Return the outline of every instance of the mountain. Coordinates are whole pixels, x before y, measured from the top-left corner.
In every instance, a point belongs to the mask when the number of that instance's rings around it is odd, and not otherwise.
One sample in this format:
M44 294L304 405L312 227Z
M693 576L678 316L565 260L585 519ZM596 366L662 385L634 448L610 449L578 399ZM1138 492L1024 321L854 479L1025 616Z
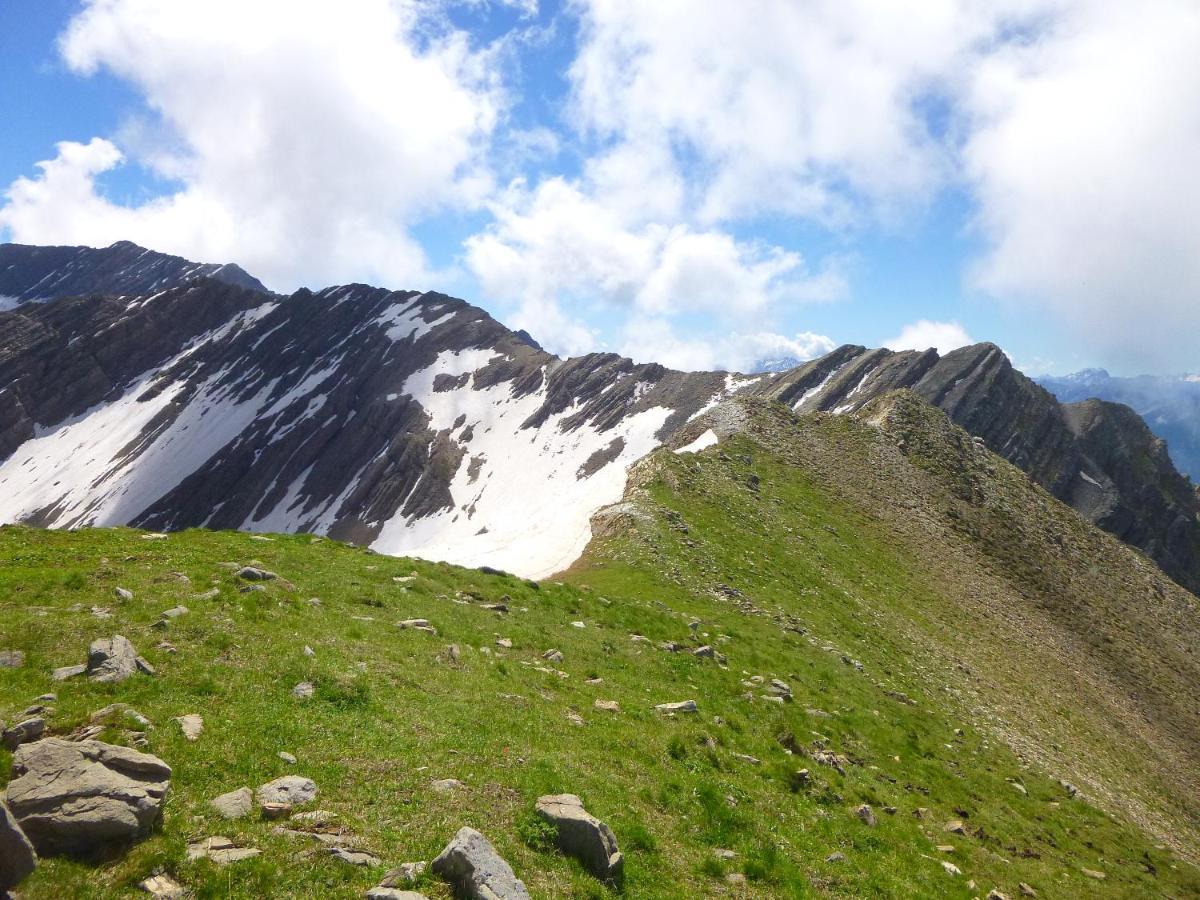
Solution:
M1200 896L1200 676L1198 604L1144 557L1086 522L910 391L886 392L854 413L797 413L763 398L739 397L709 409L631 467L624 491L595 517L593 538L578 561L551 583L377 554L320 537L192 530L162 536L123 529L0 529L0 648L24 654L0 679L0 716L10 719L50 689L58 696L40 715L47 738L91 737L158 756L172 772L161 824L140 842L84 861L47 854L19 890L25 900L131 897L151 875L198 896L360 898L389 875L427 898L450 898L451 888L429 867L405 884L397 867L435 858L464 824L481 831L537 898L918 897L1182 898ZM541 796L574 793L609 829L624 859L624 889L604 885L563 851L534 809ZM52 669L84 661L92 639L123 634L155 671L114 684L51 680ZM227 820L209 804L216 797L283 777L313 780L315 801ZM217 834L252 857L223 865L192 855ZM235 570L249 562L278 576L250 583ZM204 726L190 741L177 718ZM655 708L690 700L696 713Z
M1180 471L1189 475L1194 482L1200 482L1200 375L1114 377L1102 369L1088 369L1066 376L1042 376L1036 381L1066 404L1095 398L1125 404L1141 415L1154 434L1166 441L1171 458Z
M128 241L122 241L105 248L0 244L0 295L8 304L0 303L0 310L25 303L83 294L144 295L166 290L199 278L210 277L225 283L266 293L267 289L255 278L234 264L200 264L140 247Z
M75 255L108 274L99 296L66 297L0 315L0 520L59 527L124 523L170 531L194 526L322 533L394 554L406 553L541 576L568 566L589 542L591 513L620 496L627 468L707 408L735 394L765 396L799 411L851 412L892 389L910 388L1091 521L1144 551L1184 586L1200 590L1200 500L1135 413L1112 403L1065 406L1013 368L998 348L985 343L945 355L846 347L786 372L745 376L723 373L682 373L604 353L562 360L463 301L432 292L421 294L350 285L281 297L219 279L191 263L175 267L179 285L135 296L144 276L126 260L150 257L125 245ZM15 297L79 282L26 264L9 264L38 283L7 282ZM9 248L7 259L41 258L38 248Z

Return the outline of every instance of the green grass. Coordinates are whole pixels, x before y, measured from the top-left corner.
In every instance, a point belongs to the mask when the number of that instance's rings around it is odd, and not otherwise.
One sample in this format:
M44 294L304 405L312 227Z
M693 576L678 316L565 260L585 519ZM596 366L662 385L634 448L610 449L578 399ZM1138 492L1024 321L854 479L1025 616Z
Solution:
M1200 897L1200 875L1182 858L1082 798L1070 799L1050 772L1018 757L976 713L974 698L947 692L955 671L917 638L937 625L943 604L922 564L897 547L877 521L818 480L745 437L693 457L658 453L640 489L650 524L600 537L561 584L488 575L447 565L383 557L328 540L191 531L152 541L126 529L55 532L0 528L0 647L25 650L25 668L0 671L0 718L9 719L47 690L59 693L50 730L67 733L103 705L124 701L153 720L148 747L175 770L162 830L110 862L47 859L20 890L26 898L130 896L136 883L160 866L203 897L360 897L391 865L434 857L462 824L483 830L537 897L620 897L553 850L531 811L541 793L573 792L612 827L627 857L625 897L975 897L995 887L1014 898L1023 880L1045 897ZM334 811L383 865L367 871L318 855L255 818L226 823L206 807L210 797L290 773L311 776L321 789L315 806ZM51 668L83 661L89 640L116 633L128 636L159 672L114 686L50 681ZM187 841L220 833L264 850L259 858L222 868L184 858ZM255 560L292 582L244 594L228 565ZM786 680L795 702L772 705L746 686L752 676ZM715 646L729 664L656 648L665 640ZM201 713L206 728L198 743L186 742L172 716ZM665 719L652 706L692 698L699 714ZM845 757L845 776L806 755L821 747ZM551 647L562 650L564 678L537 669ZM161 631L153 627L161 611L181 603L191 610ZM396 628L396 621L428 617L438 636ZM873 806L879 825L867 828L852 812L862 802ZM317 685L312 700L295 700L290 689L304 679ZM432 897L450 897L445 886L429 876L419 888ZM465 788L440 795L429 782L456 777ZM968 823L968 835L947 835L943 825L955 817ZM504 597L513 611L501 616L478 605ZM742 592L753 611L714 589L719 583ZM595 699L618 700L619 714L593 709ZM1081 866L1108 873L1103 883L1084 878ZM0 750L0 783L8 776L9 754ZM111 608L111 619L93 617L92 605ZM117 600L118 585L134 591L132 602ZM750 472L760 476L760 492L745 487ZM729 873L744 874L744 886L728 887ZM952 861L964 874L948 876L941 860ZM713 856L718 847L737 853L728 862ZM279 750L296 754L296 766L279 760Z

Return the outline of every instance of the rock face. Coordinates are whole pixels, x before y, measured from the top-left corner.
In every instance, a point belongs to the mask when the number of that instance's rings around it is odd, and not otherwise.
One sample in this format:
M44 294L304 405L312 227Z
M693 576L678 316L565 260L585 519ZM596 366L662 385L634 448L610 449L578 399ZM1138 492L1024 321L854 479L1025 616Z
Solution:
M159 821L172 770L157 757L94 741L70 742L52 738L21 746L14 755L12 777L7 789L7 805L30 840L40 853L66 852L84 853L110 842L141 838Z
M617 848L616 837L607 825L587 812L578 796L570 794L542 796L536 803L536 811L539 816L555 827L557 831L556 844L563 853L578 858L587 870L602 880L620 882L623 877L623 857Z
M1113 404L1064 406L1012 367L999 349L986 343L944 355L848 347L786 371L743 377L718 372L683 373L602 353L561 360L461 300L435 293L394 292L354 284L278 297L235 269L198 266L123 244L102 250L0 246L0 295L57 299L0 312L0 520L52 527L129 524L161 531L195 526L322 533L394 554L409 554L540 577L571 563L591 535L591 515L618 500L627 466L678 434L695 414L734 393L765 395L801 411L849 412L894 388L910 388L1096 524L1144 551L1183 585L1200 590L1200 500L1138 417ZM515 536L510 516L512 491L518 491L527 511Z
M0 894L14 887L35 870L37 863L37 857L32 844L22 830L4 802L0 801Z
M454 886L459 896L474 900L529 900L529 894L523 882L516 878L511 868L499 855L491 844L479 831L463 826L431 865L432 870Z

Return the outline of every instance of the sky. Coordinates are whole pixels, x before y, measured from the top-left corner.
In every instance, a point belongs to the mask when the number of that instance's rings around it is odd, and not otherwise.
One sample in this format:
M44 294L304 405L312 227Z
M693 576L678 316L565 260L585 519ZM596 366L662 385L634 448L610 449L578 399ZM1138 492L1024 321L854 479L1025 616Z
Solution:
M673 0L159 0L0 0L0 241L103 246L123 239L204 262L237 262L279 292L351 282L455 293L563 355L606 349L684 369L749 369L766 360L810 358L844 343L946 351L974 341L992 340L1031 375L1103 366L1118 374L1200 371L1200 4L1193 0L750 0L726 3Z

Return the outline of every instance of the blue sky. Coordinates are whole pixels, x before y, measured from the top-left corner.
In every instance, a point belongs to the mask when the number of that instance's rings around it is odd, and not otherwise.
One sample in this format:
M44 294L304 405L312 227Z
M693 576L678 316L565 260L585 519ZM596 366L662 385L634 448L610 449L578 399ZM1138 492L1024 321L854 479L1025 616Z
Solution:
M124 238L203 261L237 261L279 290L351 281L456 292L564 354L609 349L686 368L750 366L763 357L812 355L839 343L949 349L968 340L993 340L1031 374L1105 365L1117 372L1200 370L1194 335L1200 327L1200 178L1200 11L1187 0L1151 0L1134 10L1114 0L999 0L984 10L964 0L916 10L885 0L748 0L745 6L619 0L357 0L335 5L297 0L284 20L268 0L69 0L0 4L0 122L0 239L100 245Z

